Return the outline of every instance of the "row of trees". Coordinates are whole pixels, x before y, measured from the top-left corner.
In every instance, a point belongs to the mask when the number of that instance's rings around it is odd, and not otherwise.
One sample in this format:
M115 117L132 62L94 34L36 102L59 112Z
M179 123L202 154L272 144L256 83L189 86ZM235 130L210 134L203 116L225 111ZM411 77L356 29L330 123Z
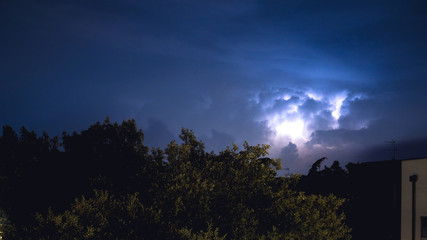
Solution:
M165 149L149 149L143 145L143 131L138 129L134 120L112 123L107 119L102 123L98 122L80 133L63 133L61 138L55 137L51 138L45 133L41 136L22 127L19 136L11 127L5 126L0 141L0 205L7 217L2 226L5 239L221 239L350 239L350 229L345 223L345 216L342 209L344 199L324 194L307 194L298 190L300 175L283 178L276 177L276 170L280 168L280 160L268 158L268 145L249 146L246 142L240 150L235 144L218 153L206 152L203 143L196 138L191 130L183 129L180 135L181 142L172 141Z
M400 239L401 191L401 161L388 161L357 163L347 163L345 171L340 165L338 161L334 161L329 167L323 164L325 158L321 158L313 164L307 175L301 177L297 188L309 194L322 195L334 194L336 196L347 199L342 208L347 218L346 222L352 229L352 239Z

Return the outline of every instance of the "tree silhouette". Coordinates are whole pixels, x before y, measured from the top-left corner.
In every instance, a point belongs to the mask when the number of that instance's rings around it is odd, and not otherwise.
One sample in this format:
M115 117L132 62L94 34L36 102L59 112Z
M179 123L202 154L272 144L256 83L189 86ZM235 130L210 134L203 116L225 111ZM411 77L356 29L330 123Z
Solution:
M212 239L348 239L350 229L344 224L345 217L342 211L343 200L332 195L324 196L304 193L297 190L299 175L281 179L275 175L280 166L280 159L267 158L269 145L251 146L245 142L241 151L235 144L217 154L205 151L204 143L199 141L191 130L182 129L180 136L181 144L173 141L163 150L154 148L150 150L143 145L144 135L133 119L114 124L107 118L103 123L97 122L84 131L69 134L64 132L61 139L51 138L44 132L40 138L32 131L22 128L19 136L9 127L5 126L0 140L1 164L6 167L0 171L0 179L2 186L1 205L9 215L16 231L7 231L5 239ZM331 166L331 171L339 172L339 164Z

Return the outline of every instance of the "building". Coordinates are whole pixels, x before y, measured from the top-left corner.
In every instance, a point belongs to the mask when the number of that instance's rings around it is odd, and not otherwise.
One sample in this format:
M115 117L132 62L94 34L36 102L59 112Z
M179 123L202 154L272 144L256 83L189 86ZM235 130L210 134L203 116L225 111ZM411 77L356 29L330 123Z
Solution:
M352 195L350 200L351 204L351 208L348 212L349 223L353 229L353 240L365 239L388 240L427 240L427 158L421 158L419 159L396 160L376 162L368 162L360 164L349 164L347 167L349 174L348 190Z
M411 239L420 240L427 239L427 158L419 159L402 160L401 163L401 234L401 240L413 240Z

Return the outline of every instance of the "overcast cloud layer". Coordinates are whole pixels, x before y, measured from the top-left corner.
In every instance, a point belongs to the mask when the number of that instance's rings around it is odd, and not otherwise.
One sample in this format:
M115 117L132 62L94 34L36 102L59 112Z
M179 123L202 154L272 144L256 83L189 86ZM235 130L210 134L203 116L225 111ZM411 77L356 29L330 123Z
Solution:
M191 128L205 143L208 149L218 151L233 143L241 145L245 139L251 144L265 143L271 145L271 156L282 158L284 167L292 173L305 172L314 161L324 156L343 163L385 160L393 158L392 145L384 141L397 140L397 158L427 157L426 77L427 73L427 7L426 1L319 1L235 1L231 2L183 1L7 1L0 1L0 26L2 30L0 41L0 125L10 124L17 129L22 125L40 132L45 129L54 136L64 130L83 130L96 121L102 121L108 114L115 122L134 117L145 132L145 143L150 146L164 147L179 134L181 127Z

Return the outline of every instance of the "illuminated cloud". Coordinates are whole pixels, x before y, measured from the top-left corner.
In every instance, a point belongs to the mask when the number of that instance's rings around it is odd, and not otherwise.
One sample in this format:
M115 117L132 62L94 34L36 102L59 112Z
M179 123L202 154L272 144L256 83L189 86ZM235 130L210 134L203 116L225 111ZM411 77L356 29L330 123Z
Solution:
M208 150L218 150L234 142L240 145L245 139L251 144L266 143L272 145L271 156L296 159L284 162L294 171L308 169L311 163L321 157L343 161L365 161L383 159L371 151L384 153L384 140L396 139L399 143L427 137L427 114L424 106L426 101L427 52L426 13L427 5L421 2L395 1L385 4L381 1L358 2L330 1L319 3L315 1L262 1L254 3L235 1L219 4L202 1L179 2L166 0L142 2L118 1L110 4L101 4L92 1L48 2L35 1L22 4L18 1L6 1L2 6L3 11L0 17L5 38L0 38L0 77L4 83L0 89L0 124L10 124L17 129L23 125L38 131L47 130L51 135L60 134L62 130L81 130L109 115L113 121L134 118L146 133L145 144L163 145L178 135L182 127L190 128L205 142ZM410 157L423 152L418 150L403 156ZM409 144L402 144L402 148L408 148Z
M365 106L358 106L363 103L372 104L372 99L368 97L367 93L356 93L345 90L327 91L327 92L298 89L276 89L259 93L257 97L258 101L254 102L254 106L260 109L257 119L265 123L270 130L267 140L272 146L271 152L273 156L279 156L285 159L291 157L293 161L285 161L284 164L291 164L295 170L302 169L309 164L311 160L322 157L323 154L335 156L330 153L339 153L344 154L344 150L351 146L355 148L359 148L366 147L364 138L368 136L366 128L375 116L372 112L367 112L364 110ZM339 137L334 141L328 136L334 132L338 133L342 133L342 137L346 136L350 138L343 139ZM298 149L298 155L284 156L291 153L286 149L291 148ZM361 141L354 141L351 135L357 136ZM361 114L363 110L367 114Z
M268 127L275 133L274 139L278 140L284 136L289 138L294 141L308 140L312 132L316 130L323 130L339 128L339 120L343 114L342 109L343 104L348 96L348 91L341 91L334 94L326 95L319 93L314 93L310 91L305 92L301 90L296 90L291 93L283 93L283 97L275 92L271 92L276 98L266 98L267 93L260 94L265 99L269 99L270 103L263 102L262 105L266 115L261 119L267 122Z

